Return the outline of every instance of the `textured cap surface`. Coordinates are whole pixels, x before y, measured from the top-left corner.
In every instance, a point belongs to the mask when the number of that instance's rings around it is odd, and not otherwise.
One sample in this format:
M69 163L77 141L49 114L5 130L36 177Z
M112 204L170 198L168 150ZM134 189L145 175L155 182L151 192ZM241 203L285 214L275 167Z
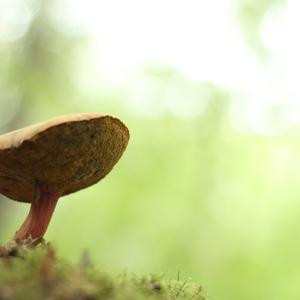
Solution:
M86 113L81 114L62 116L54 119L5 134L0 137L0 193L12 199L23 202L30 202L35 198L36 188L39 185L61 196L69 194L94 184L108 174L120 158L128 143L129 137L129 132L125 125L118 119L110 116L98 113Z

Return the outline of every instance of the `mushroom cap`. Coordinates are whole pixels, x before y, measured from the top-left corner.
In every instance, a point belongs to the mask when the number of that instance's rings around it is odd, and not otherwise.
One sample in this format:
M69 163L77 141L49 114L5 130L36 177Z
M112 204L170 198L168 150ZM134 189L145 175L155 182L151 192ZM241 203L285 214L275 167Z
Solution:
M50 120L17 130L0 136L0 193L12 199L22 202L32 202L37 192L37 187L41 187L56 194L60 197L80 190L96 183L108 174L120 158L127 146L129 138L129 132L126 126L118 119L111 116L99 113L82 113L57 117Z

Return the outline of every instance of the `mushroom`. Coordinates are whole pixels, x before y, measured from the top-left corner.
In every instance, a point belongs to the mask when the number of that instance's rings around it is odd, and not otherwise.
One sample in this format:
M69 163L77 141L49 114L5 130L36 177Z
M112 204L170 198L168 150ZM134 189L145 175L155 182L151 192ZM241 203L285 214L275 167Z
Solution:
M129 132L126 126L118 119L111 116L99 113L83 113L54 118L44 122L8 133L0 136L0 193L16 201L31 203L29 214L20 228L15 234L12 240L21 241L28 239L36 240L43 237L49 224L59 198L95 184L107 175L118 161L126 148L129 138Z

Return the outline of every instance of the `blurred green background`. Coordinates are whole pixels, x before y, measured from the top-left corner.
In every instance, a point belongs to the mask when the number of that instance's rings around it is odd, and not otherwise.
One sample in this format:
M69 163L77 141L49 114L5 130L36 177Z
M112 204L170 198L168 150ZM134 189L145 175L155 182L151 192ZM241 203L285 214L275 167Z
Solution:
M107 112L122 119L132 132L129 147L113 172L97 185L61 199L46 236L69 260L77 261L84 250L89 250L97 267L116 272L124 270L139 273L165 273L169 276L191 277L202 284L212 299L234 300L267 299L299 299L300 197L300 104L299 73L300 67L299 0L214 0L210 1L188 0L65 1L0 0L0 129L2 133L61 114L95 111ZM0 243L7 241L24 220L29 206L2 197L0 205Z

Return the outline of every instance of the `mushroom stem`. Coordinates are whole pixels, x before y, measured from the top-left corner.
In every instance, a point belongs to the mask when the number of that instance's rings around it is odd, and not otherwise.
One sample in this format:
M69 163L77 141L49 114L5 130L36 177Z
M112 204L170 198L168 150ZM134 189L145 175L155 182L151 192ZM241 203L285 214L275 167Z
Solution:
M24 240L30 238L35 239L42 238L45 233L47 229L56 206L59 197L55 193L47 191L48 190L39 187L36 197L32 203L31 202L31 207L28 215L26 219L20 228L16 233L13 239L18 240Z

